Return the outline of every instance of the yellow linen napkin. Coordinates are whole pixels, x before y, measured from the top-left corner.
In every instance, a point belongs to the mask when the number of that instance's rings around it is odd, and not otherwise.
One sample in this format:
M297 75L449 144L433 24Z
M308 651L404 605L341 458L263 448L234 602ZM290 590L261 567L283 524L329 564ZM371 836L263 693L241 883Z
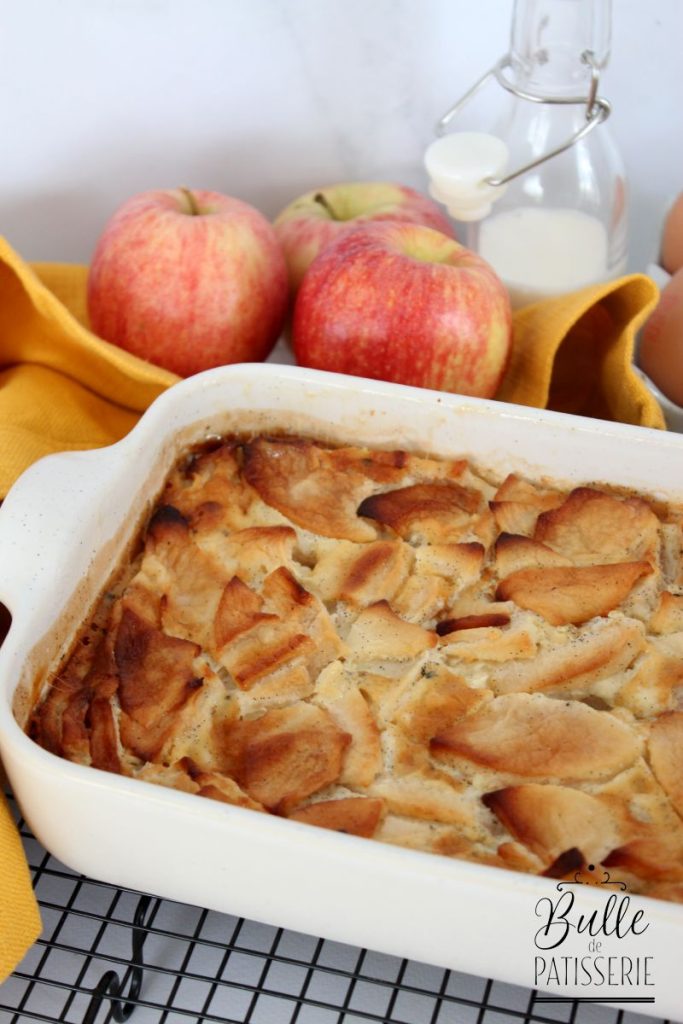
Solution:
M32 891L30 875L21 840L4 798L0 796L0 984L6 979L41 933L41 921L36 901ZM4 777L0 765L0 783Z
M660 406L633 367L635 339L637 332L657 304L659 292L654 281L645 275L635 274L522 308L514 313L512 355L503 383L496 396L501 401L664 429L665 421Z
M38 265L32 270L4 240L0 239L0 497L4 496L16 477L37 458L55 451L96 447L113 443L128 432L151 401L178 377L135 357L97 338L85 326L85 287L87 268L64 265Z
M51 452L106 446L126 434L152 400L178 378L97 338L88 330L85 297L87 267L58 264L37 264L30 268L0 237L0 497L4 496L16 477L36 459ZM498 399L541 408L546 407L648 426L665 427L659 406L631 366L635 333L657 301L657 288L647 276L635 275L522 309L515 314L513 355ZM0 799L0 982L13 968L39 934L40 923L21 846L6 804Z

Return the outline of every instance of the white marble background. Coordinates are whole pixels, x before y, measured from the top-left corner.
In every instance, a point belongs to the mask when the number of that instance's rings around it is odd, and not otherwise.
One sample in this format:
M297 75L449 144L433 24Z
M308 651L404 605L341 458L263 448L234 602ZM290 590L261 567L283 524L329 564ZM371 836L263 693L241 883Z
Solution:
M346 179L393 179L424 188L421 157L436 120L469 83L507 49L512 0L21 0L0 7L0 232L28 258L87 261L106 218L121 201L141 189L181 185L212 188L244 198L272 217L286 202L309 188ZM656 254L660 227L667 204L683 186L683 0L614 0L613 57L601 90L614 104L612 128L625 157L632 188L632 269L642 269Z

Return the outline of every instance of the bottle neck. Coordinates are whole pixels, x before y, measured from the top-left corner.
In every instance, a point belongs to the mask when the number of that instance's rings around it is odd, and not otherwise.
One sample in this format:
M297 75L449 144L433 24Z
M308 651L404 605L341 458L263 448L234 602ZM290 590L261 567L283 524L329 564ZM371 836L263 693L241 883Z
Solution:
M600 69L605 67L609 58L611 30L611 0L515 0L511 36L511 72L515 84L534 94L552 97L588 94L591 77L591 62Z

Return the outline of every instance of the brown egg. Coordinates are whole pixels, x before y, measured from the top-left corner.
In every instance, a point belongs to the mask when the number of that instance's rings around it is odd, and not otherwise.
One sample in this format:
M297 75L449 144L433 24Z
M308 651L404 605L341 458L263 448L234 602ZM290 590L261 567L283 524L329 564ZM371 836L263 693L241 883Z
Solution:
M639 355L640 366L665 395L678 405L683 406L683 266L681 266L662 290L659 303L643 329Z
M661 264L668 273L675 274L683 265L683 193L681 193L675 201L670 210L665 221L663 232L660 258Z

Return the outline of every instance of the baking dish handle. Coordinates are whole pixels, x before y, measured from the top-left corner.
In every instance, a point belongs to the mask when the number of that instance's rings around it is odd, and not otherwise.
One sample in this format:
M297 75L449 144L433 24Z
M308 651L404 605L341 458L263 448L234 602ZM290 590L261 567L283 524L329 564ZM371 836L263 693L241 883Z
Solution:
M67 551L74 552L73 532L74 512L77 508L90 505L96 517L102 500L103 481L110 478L118 459L117 444L107 449L60 453L44 457L27 469L14 484L0 508L0 599L15 619L26 606L34 608L45 598L58 597L50 594L61 563L66 561ZM73 584L73 571L68 572Z

